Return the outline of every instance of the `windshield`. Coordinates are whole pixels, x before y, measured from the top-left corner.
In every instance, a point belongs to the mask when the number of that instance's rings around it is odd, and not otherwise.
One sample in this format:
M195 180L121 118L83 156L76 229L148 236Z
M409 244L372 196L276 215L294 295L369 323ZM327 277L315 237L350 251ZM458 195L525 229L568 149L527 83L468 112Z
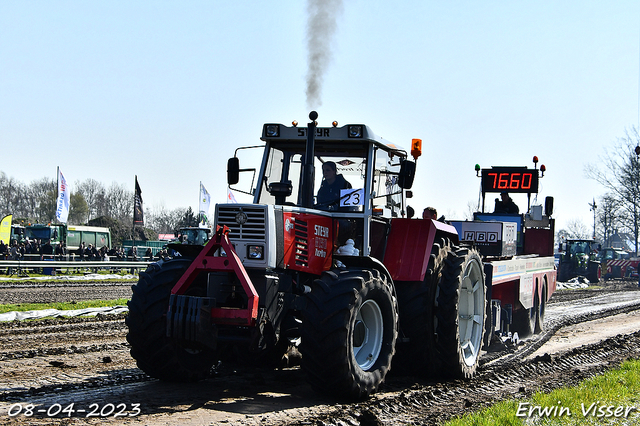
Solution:
M357 198L358 190L364 190L366 176L367 152L363 144L339 144L333 143L316 143L314 162L314 203L317 208L329 210L331 205L338 207L348 205L359 208L364 204L364 200ZM301 205L300 194L301 177L305 145L298 143L283 143L278 145L273 144L269 150L263 180L259 188L259 203L270 204ZM331 183L325 182L329 178L325 178L323 171L323 164L325 169L335 167L335 179L331 177ZM337 198L323 198L323 193L334 191L325 189L332 185L339 195ZM352 189L345 195L340 193L346 189Z
M590 252L590 243L588 242L575 242L571 248L571 253L574 254L589 254Z
M398 177L401 159L397 153L390 152L379 146L373 146L373 178L367 178L369 148L371 144L364 142L341 141L339 142L317 141L315 145L314 170L314 208L327 211L362 212L367 207L373 209L373 214L385 217L400 217L403 202L402 191L398 184ZM300 186L303 168L305 144L298 141L283 141L270 144L264 166L264 175L257 189L257 203L302 206ZM367 181L372 187L367 188ZM370 193L365 193L368 188Z
M49 228L27 228L26 237L29 239L37 239L46 240L51 238L51 229Z

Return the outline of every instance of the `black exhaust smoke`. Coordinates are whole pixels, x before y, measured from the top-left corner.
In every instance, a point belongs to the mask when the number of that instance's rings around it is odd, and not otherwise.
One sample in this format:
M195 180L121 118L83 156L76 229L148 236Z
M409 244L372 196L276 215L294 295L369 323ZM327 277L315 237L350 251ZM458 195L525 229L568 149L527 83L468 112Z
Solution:
M309 108L317 107L322 105L321 94L321 88L324 76L332 58L332 49L333 41L337 26L337 18L343 9L342 0L307 0L307 7L308 14L307 35L308 57L308 70L306 80L307 86L306 90L307 106Z

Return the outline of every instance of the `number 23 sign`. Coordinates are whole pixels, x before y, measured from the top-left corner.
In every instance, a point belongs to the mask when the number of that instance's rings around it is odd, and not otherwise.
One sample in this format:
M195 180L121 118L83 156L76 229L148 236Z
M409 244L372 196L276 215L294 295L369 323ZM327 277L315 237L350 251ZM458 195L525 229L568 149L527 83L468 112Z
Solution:
M340 207L346 207L364 205L364 189L344 189L340 190Z

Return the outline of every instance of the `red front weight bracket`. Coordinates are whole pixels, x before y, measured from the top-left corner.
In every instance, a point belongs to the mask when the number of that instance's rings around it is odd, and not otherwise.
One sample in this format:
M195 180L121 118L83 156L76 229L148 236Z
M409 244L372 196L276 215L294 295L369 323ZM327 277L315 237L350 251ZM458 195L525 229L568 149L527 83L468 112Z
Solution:
M211 312L212 323L251 326L256 324L258 312L258 303L259 297L247 273L228 238L230 230L227 226L222 227L218 225L215 234L188 268L172 289L171 294L179 296L184 294L200 272L216 272L233 271L240 282L248 299L247 308L234 308L226 307L220 308L212 307ZM227 257L214 256L215 252L221 247L224 251Z

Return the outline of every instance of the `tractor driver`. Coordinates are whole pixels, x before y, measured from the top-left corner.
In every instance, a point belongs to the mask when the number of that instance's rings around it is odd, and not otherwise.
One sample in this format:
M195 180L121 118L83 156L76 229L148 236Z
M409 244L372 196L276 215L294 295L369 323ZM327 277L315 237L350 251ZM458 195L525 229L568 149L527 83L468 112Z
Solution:
M496 199L495 204L494 213L519 214L519 208L513 201L507 192L501 192L501 200Z
M323 180L317 194L317 207L324 210L338 210L340 203L340 191L343 189L348 189L352 188L351 184L344 178L342 174L337 174L337 167L335 163L331 161L328 161L322 164Z

